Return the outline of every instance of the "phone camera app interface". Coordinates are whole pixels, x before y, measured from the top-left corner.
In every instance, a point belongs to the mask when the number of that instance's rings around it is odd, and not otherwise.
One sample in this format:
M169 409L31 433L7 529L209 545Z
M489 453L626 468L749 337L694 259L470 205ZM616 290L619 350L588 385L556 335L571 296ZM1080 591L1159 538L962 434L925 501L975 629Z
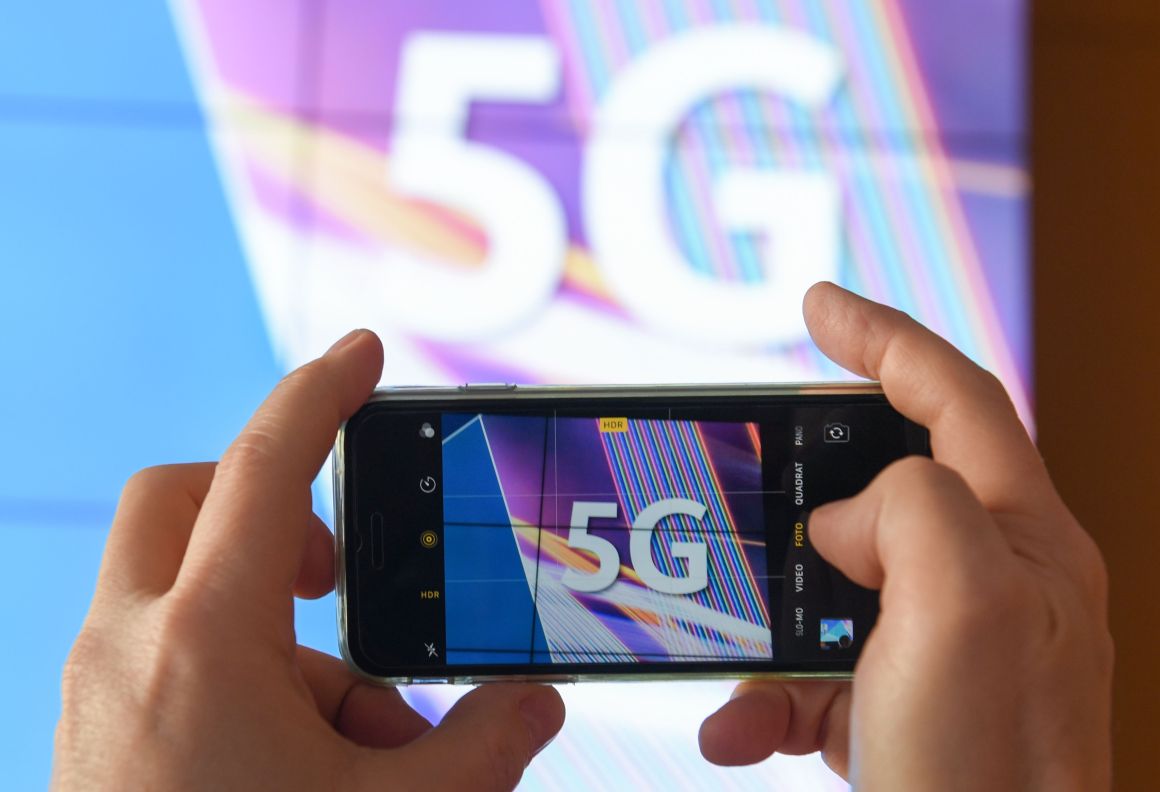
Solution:
M773 404L703 402L625 404L599 415L590 404L574 403L540 409L399 412L381 423L370 478L381 491L370 526L369 580L382 582L377 594L359 599L360 619L376 627L360 634L383 666L479 668L543 666L618 666L625 672L661 662L713 667L730 662L751 669L851 669L878 613L877 595L852 583L823 560L809 541L809 515L818 505L857 494L892 460L927 449L924 434L875 396L860 402L806 400Z

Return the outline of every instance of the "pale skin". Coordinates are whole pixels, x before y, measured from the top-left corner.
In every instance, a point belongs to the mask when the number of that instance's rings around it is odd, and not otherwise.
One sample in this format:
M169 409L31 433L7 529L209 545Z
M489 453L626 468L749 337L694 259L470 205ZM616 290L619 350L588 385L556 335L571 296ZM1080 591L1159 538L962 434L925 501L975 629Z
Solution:
M408 788L504 790L514 787L532 756L554 736L564 722L563 702L551 687L513 684L481 687L461 699L436 729L409 707L397 691L360 682L340 660L296 645L293 623L293 596L318 597L333 588L333 545L328 529L312 511L310 485L331 447L339 424L365 401L380 376L384 353L373 333L357 331L339 342L328 354L285 378L217 464L178 465L144 470L126 485L109 537L93 603L64 671L62 716L57 731L53 785L60 790L131 789L365 789Z
M1110 787L1110 690L1112 647L1106 624L1106 576L1099 552L1056 495L1041 460L998 382L906 316L861 299L830 284L819 284L805 298L807 324L820 349L846 369L880 380L897 409L931 430L935 460L901 460L854 498L814 511L809 536L822 554L854 580L882 590L882 614L863 651L853 684L748 682L700 728L701 752L719 764L750 764L771 754L822 751L828 763L861 789L1098 790ZM126 485L110 534L91 610L65 668L53 782L57 789L363 789L412 788L494 790L514 788L529 761L561 729L563 702L551 687L514 684L485 685L466 695L434 729L393 690L361 683L339 660L295 645L292 598L321 596L333 587L333 539L311 509L310 486L340 425L367 397L382 373L382 347L370 332L356 330L322 358L289 375L270 396L219 462L143 470Z
M881 615L859 658L853 684L750 682L739 685L730 701L701 725L702 754L716 763L732 765L757 762L775 751L792 755L822 751L827 764L861 790L1107 790L1111 783L1110 711L1113 650L1107 623L1107 579L1101 554L1058 496L1039 455L998 380L905 315L857 297L830 284L818 284L805 297L805 315L813 339L828 357L852 372L881 381L887 397L900 412L930 430L934 460L910 458L888 467L861 495L817 509L809 521L809 537L821 554L857 583L881 590Z

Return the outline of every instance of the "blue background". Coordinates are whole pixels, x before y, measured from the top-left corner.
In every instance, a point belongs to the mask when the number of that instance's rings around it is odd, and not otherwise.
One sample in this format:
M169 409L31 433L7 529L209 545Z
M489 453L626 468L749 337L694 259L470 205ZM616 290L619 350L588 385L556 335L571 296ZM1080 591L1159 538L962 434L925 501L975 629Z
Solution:
M0 579L0 743L4 748L0 787L17 790L43 788L49 779L53 731L59 712L59 672L88 607L102 548L121 485L135 470L151 464L216 459L280 375L206 138L206 127L165 2L161 0L37 0L7 3L0 14L0 532L5 570ZM967 208L986 229L981 241L996 240L985 260L1003 262L1002 251L1024 251L1022 219L993 201ZM1017 296L1000 307L1008 332L1017 337L1025 317L1023 260L988 271L994 293ZM301 642L335 652L333 598L298 605L298 635ZM1021 98L999 84L979 101L1010 100L1013 124L1021 129ZM907 14L957 12L932 4L906 0ZM978 44L958 35L950 43L970 50ZM976 13L976 4L953 4L961 14Z
M84 617L119 490L133 471L150 464L215 459L280 377L207 142L205 125L164 1L118 0L116 4L39 0L5 4L0 22L0 544L4 549L4 572L0 579L0 737L4 758L1 787L14 790L43 788L49 780L53 731L59 712L59 674ZM299 605L299 640L334 652L333 599Z
M468 425L443 444L444 530L447 660L448 664L483 664L532 662L532 651L546 654L548 649L527 582L521 556L512 531L502 488L481 420ZM545 422L536 419L535 428L543 439ZM444 438L452 437L452 424L443 429ZM501 612L503 620L494 617Z

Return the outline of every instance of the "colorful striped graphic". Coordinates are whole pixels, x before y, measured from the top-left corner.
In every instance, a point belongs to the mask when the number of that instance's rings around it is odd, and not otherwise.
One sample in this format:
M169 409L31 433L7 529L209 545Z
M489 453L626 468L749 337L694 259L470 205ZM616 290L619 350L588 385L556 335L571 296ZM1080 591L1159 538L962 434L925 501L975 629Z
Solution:
M626 431L601 432L601 418L533 418L480 415L454 418L459 428L443 442L445 515L455 515L446 528L445 555L447 569L459 570L447 584L447 644L450 663L510 662L515 653L526 652L531 663L769 660L773 655L766 563L766 532L761 505L761 459L751 439L756 425L707 422L627 419ZM674 551L680 542L705 554L705 585L687 594L666 593L651 586L640 565L647 562L673 581L695 574L692 561ZM497 629L493 642L476 631L480 603L490 603L495 612L534 612L533 626L515 629L517 644ZM672 513L652 526L640 527L637 520L651 506L681 498L704 509L701 518ZM597 576L609 559L592 553L594 541L616 556L614 572L597 591L578 590L568 575ZM494 578L495 560L517 551L527 585L517 595L507 579ZM573 534L578 522L562 520L580 507L600 506L607 520L579 525L587 534L577 541ZM630 539L638 531L648 531L647 561ZM511 534L494 519L501 503ZM730 459L728 472L721 469L721 455ZM744 510L744 521L734 514L737 506ZM488 570L472 578L471 569ZM526 453L543 446L545 454ZM476 471L465 479L459 471ZM462 636L475 635L474 645Z
M764 525L749 525L745 534L731 514L698 423L691 421L636 421L629 421L629 431L622 436L602 438L615 481L617 497L630 524L651 503L676 495L701 498L708 508L707 516L697 522L684 515L674 515L659 545L660 568L667 574L680 575L683 568L670 552L670 540L712 541L712 556L720 568L720 574L710 575L708 588L691 596L693 600L713 610L768 628L770 623L764 582L756 579L743 545L745 541L765 551ZM681 625L685 629L704 637L706 629L698 625ZM760 457L755 455L752 462L760 472Z
M760 286L774 266L761 234L727 230L712 197L715 186L731 171L824 174L840 187L839 282L855 291L910 312L1002 378L1029 423L1028 372L1019 370L1012 338L1007 338L964 206L964 185L1018 212L1026 187L1022 172L1005 164L954 161L948 153L898 0L852 3L841 0L665 0L661 2L543 2L492 10L524 36L540 31L560 54L560 100L493 111L485 100L468 106L480 123L463 131L469 143L515 157L548 176L565 209L577 203L585 141L595 112L625 70L659 45L693 32L730 24L793 32L825 46L839 57L842 77L833 95L812 111L770 92L727 90L694 107L673 134L663 181L670 233L690 269L712 281ZM594 255L584 217L570 216L559 289L541 309L512 327L458 343L394 321L391 295L409 289L390 278L392 256L413 257L433 272L478 272L494 248L488 229L456 207L414 198L394 188L392 99L401 80L399 54L407 31L437 31L441 11L389 4L361 11L343 2L330 3L326 17L341 29L390 27L394 50L357 50L372 61L346 64L342 50L326 50L333 74L318 82L317 112L301 111L270 87L269 65L254 67L219 41L232 13L218 0L177 1L191 50L211 78L206 85L228 183L252 255L253 273L278 348L291 366L311 356L352 320L374 327L389 340L392 381L456 382L466 379L513 379L535 382L816 379L842 376L808 341L758 349L689 346L627 312ZM421 299L427 290L416 281L413 296ZM438 310L423 313L438 325ZM625 353L607 354L612 343Z
M759 240L752 235L728 234L721 227L707 198L721 173L735 167L810 169L838 175L844 189L845 252L841 274L843 286L917 316L972 357L995 371L1009 388L1025 419L1030 419L1025 386L998 321L973 238L965 217L923 80L896 0L870 2L783 0L666 0L657 4L542 0L541 7L554 40L561 41L567 62L569 108L576 119L586 119L620 69L658 41L701 26L741 22L781 26L805 32L833 45L844 57L847 76L827 109L811 114L789 102L754 92L727 93L703 104L690 115L675 139L668 176L672 227L694 268L717 278L750 282L761 279ZM794 352L810 368L826 369L820 354L812 346Z
M275 351L287 370L314 357L356 324L373 328L387 343L388 383L790 381L846 377L807 341L758 347L699 345L640 320L611 285L583 206L582 173L598 108L632 65L674 38L729 24L800 33L834 50L842 65L839 86L821 106L810 110L773 92L729 90L693 107L668 139L662 184L668 233L691 270L708 282L758 287L775 266L757 233L728 231L711 192L730 171L823 173L840 191L840 244L835 278L844 286L909 312L1000 376L1030 426L1031 349L1025 237L1028 180L1023 161L1023 0L957 0L935 4L912 0L521 0L465 3L455 0L300 3L281 0L169 0L206 114L223 181ZM452 342L398 318L389 300L423 298L422 275L485 272L497 243L480 217L443 201L419 199L399 188L398 100L404 51L420 34L449 33L480 38L513 34L547 41L559 58L559 94L546 102L504 102L472 97L456 140L524 164L548 184L565 218L566 238L558 261L530 260L526 267L560 267L559 285L538 308L499 330ZM698 757L692 721L728 696L728 684L696 686L581 686L568 690L569 726L526 773L524 785L537 788L792 789L845 788L816 761L776 758L753 768L713 769ZM407 695L435 718L459 691L425 689ZM509 544L527 554L525 531L538 522L513 501ZM611 653L619 636L560 608L562 632L604 631ZM391 278L392 262L404 255L426 263L411 282ZM570 555L562 534L543 545L564 560L592 563ZM505 308L481 304L459 314L484 320ZM643 622L650 605L623 603L629 620ZM545 597L583 607L571 591L544 591ZM500 186L476 183L495 203L508 199ZM715 604L752 614L754 608L718 595ZM662 474L699 480L692 466ZM634 459L627 448L616 453L625 467ZM727 520L728 498L712 519ZM619 502L622 521L632 498Z

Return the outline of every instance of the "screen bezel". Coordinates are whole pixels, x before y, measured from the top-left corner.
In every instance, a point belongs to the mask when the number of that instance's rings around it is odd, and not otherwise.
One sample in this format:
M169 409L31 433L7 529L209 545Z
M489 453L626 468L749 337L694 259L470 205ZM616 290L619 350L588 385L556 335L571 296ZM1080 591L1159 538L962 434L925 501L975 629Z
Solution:
M599 663L523 663L476 665L460 664L383 666L361 647L358 592L351 589L357 568L347 556L359 550L352 545L349 516L358 513L354 503L360 490L358 480L359 424L385 410L438 412L603 409L615 401L618 413L704 405L707 398L722 409L784 407L793 403L821 406L883 405L887 403L877 383L830 383L813 385L757 386L718 386L582 387L489 385L440 388L382 388L341 428L335 447L334 470L336 521L336 562L340 645L343 655L358 673L379 683L449 682L466 683L495 680L527 679L545 681L700 678L799 677L849 678L857 657L849 654L831 661L736 660ZM907 453L930 454L928 432L909 421L904 421Z

